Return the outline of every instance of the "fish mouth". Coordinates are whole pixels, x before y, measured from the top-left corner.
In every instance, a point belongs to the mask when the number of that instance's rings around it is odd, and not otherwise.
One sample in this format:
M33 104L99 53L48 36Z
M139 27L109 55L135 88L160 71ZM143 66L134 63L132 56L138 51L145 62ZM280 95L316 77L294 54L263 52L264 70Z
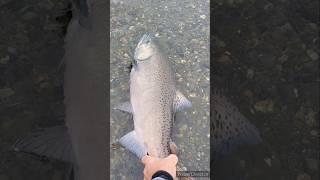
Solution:
M147 43L151 42L152 38L150 34L148 33L147 33L143 35L140 40L137 46L138 47L143 44L147 44Z
M137 53L139 48L143 45L144 45L148 44L152 42L152 37L149 33L145 33L140 39L135 49L134 56L133 64L136 65L138 60L138 56Z

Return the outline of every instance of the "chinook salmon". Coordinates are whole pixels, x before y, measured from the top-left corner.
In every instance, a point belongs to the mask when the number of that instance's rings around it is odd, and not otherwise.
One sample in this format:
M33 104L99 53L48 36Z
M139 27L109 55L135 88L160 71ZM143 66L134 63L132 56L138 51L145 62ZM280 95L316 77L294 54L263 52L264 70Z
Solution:
M168 61L152 38L148 35L144 35L140 40L135 50L133 65L130 76L130 102L126 102L115 108L132 114L134 122L134 130L124 136L120 139L120 143L130 151L140 158L148 153L149 155L162 158L168 156L171 151L176 151L174 143L170 140L172 126L175 113L191 107L191 102L179 91L175 89L174 73L171 69ZM235 151L238 146L242 144L257 144L262 141L257 128L249 122L231 102L225 97L221 91L214 89L211 92L211 116L210 120L211 132L211 148L210 152L211 160L219 159Z
M64 83L64 89L66 113L66 125L43 129L20 140L14 145L15 150L32 153L67 162L72 164L73 168L72 174L70 174L69 179L82 180L104 180L109 179L108 173L109 169L108 167L109 145L107 141L109 135L108 114L106 86L108 69L107 66L107 41L105 32L107 25L106 19L107 15L108 2L101 0L73 0L74 4L78 8L73 8L73 16L68 28L65 40L65 53L64 58L65 64Z
M141 159L144 155L148 154L155 157L164 158L174 151L176 151L174 143L171 140L171 134L175 113L191 107L191 103L180 91L176 89L174 74L167 58L163 53L153 38L150 35L144 34L140 40L135 49L132 69L130 75L130 102L124 103L116 108L117 109L132 113L134 124L134 130L122 137L119 142L122 145L136 155Z

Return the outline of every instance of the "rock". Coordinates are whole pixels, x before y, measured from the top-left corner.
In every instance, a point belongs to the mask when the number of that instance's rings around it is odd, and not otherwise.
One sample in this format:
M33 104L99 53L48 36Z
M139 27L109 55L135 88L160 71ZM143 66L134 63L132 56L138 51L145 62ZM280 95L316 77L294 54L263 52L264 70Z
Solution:
M0 64L7 64L9 62L10 58L8 55L2 58L0 58Z
M32 20L36 17L38 17L36 16L38 15L33 12L27 11L29 12L27 12L23 15L23 19L28 21Z
M310 175L309 175L305 173L304 173L302 174L301 174L297 176L297 180L311 180L311 179Z
M1 174L0 176L0 180L9 180L9 177L5 175Z
M286 62L288 59L288 55L284 54L278 59L278 60L282 63Z
M216 45L218 48L222 48L226 47L226 43L224 41L217 39L216 40Z
M247 76L250 80L251 79L254 77L254 70L252 69L248 69L247 72Z
M310 141L309 140L304 138L303 140L302 138L302 142L301 140L302 144L306 144L304 145L309 144L310 144Z
M275 56L271 54L260 54L258 57L259 63L263 66L267 68L270 68L274 66Z
M264 158L265 163L270 167L272 166L271 158Z
M200 15L201 20L202 19L206 19L206 15Z
M317 124L316 116L316 112L315 112L312 110L310 110L306 116L306 124L310 127L315 127Z
M128 41L125 37L121 37L120 40L121 43L126 44L128 43Z
M243 93L243 95L251 99L253 98L253 92L250 90L245 90Z
M218 62L222 64L228 64L232 63L232 62L229 56L227 55L222 55L221 57L217 59L217 63Z
M263 8L264 8L264 10L268 11L266 10L271 10L273 8L273 4L269 2L267 4L266 2L266 6L265 4Z
M295 114L295 118L299 120L302 120L304 117L305 109L303 106L299 108L299 109Z
M318 55L315 51L311 50L307 50L307 55L314 61L318 60L319 56Z
M64 178L64 176L63 172L57 170L55 171L54 172L52 176L52 180L60 180Z
M318 170L318 160L314 159L305 159L306 166L311 170L316 171Z
M13 0L0 0L0 5L2 5L0 6L5 5L11 2Z
M239 164L241 168L245 168L246 166L246 161L245 160L241 160L240 159Z
M318 135L318 131L316 130L311 130L310 133L311 135L317 137Z
M10 88L2 88L4 89L0 89L0 98L6 98L12 96L15 92Z
M257 111L266 113L267 112L273 112L274 107L274 103L273 100L269 99L265 99L267 100L258 101L254 106L255 110Z
M293 90L296 97L297 99L299 95L298 90L299 89L295 88Z
M12 47L8 47L7 50L10 54L16 54L17 52L16 48Z

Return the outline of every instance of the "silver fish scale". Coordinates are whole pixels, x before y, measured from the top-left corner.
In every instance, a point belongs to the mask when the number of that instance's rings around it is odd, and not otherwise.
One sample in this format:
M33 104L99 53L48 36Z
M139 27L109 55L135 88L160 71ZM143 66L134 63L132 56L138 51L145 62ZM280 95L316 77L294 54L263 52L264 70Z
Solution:
M173 105L173 101L175 93L175 88L170 88L170 86L166 86L166 83L165 83L161 86L161 90L162 98L161 98L163 105L162 103L163 111L163 123L161 128L163 133L162 141L161 143L163 147L163 157L164 157L168 156L170 152L169 148L170 138L171 136L174 119ZM167 76L164 74L161 75L159 72L159 75L163 77L162 80L164 82L175 82L174 81L173 75L170 68L168 73ZM169 66L168 60L163 58L166 58L162 56L163 59L165 63ZM161 80L161 79L162 78L158 79Z
M140 78L144 78L149 83L144 84L140 87L136 87L140 90L146 92L151 91L155 93L151 97L138 97L144 100L148 98L152 99L153 103L149 104L158 111L145 121L137 119L146 115L139 115L137 116L134 111L135 130L140 133L144 139L144 144L147 144L147 148L156 150L153 155L163 158L169 155L170 151L169 146L173 120L174 116L173 109L173 102L175 95L175 87L174 78L171 70L170 65L166 57L159 51L149 59L144 62L138 63L137 69L132 71L131 78L131 88L134 91L135 86L140 86L137 83L139 74ZM145 128L151 128L151 129L139 131L135 126L142 126ZM133 104L135 104L135 99L131 99ZM151 142L153 135L155 139ZM139 111L140 114L145 112ZM145 123L142 125L139 123ZM147 132L153 132L148 134ZM158 91L158 96L156 93ZM132 96L137 94L132 94Z

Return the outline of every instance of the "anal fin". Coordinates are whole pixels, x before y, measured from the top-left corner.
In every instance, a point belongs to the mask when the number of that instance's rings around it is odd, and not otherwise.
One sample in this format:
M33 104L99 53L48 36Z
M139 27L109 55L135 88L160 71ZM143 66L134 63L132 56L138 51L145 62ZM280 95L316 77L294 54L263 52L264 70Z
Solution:
M137 138L136 133L135 131L132 131L130 132L121 138L120 139L119 141L122 146L123 146L131 152L135 154L139 159L142 159L143 156L147 154L147 152L143 145L139 142Z

